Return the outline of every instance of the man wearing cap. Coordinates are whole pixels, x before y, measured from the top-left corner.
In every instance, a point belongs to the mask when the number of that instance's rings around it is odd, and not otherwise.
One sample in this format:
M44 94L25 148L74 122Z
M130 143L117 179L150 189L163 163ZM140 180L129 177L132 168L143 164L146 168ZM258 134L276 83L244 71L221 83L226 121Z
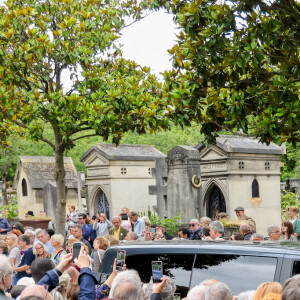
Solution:
M251 233L256 233L256 224L254 220L250 217L246 216L244 212L244 208L241 206L239 206L235 209L236 215L237 216L239 220L243 220L247 221L248 225L249 224L251 231Z

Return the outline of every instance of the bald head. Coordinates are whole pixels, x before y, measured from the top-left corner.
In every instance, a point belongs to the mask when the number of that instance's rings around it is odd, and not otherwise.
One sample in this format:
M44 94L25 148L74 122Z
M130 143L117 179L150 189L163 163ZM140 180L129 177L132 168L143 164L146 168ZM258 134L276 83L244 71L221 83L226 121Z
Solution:
M20 300L27 299L33 299L33 297L37 297L36 299L40 298L43 299L48 300L52 300L52 298L49 292L46 290L44 286L36 285L30 285L26 287L21 294ZM31 297L32 298L27 298L27 297Z

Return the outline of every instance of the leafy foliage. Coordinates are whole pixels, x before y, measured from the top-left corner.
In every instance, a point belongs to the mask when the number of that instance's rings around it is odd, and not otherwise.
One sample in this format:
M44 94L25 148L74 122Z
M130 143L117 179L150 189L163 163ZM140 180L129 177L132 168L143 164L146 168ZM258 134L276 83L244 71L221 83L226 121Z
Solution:
M112 137L112 142L118 144L126 131L134 131L141 135L148 131L153 132L169 129L168 116L171 110L168 106L168 100L163 95L162 86L150 72L149 68L144 68L131 61L122 58L120 49L116 42L126 24L125 20L138 21L144 14L144 10L153 4L147 1L127 0L123 1L91 0L51 0L47 1L27 0L21 1L5 0L0 7L0 106L1 116L7 124L24 128L32 140L46 142L56 154L56 179L58 194L58 204L56 208L56 222L59 232L64 233L65 190L63 157L65 151L74 147L76 141L89 136L101 136L105 141ZM53 139L47 139L44 131L50 127L53 133ZM68 86L63 86L62 78L70 80Z
M145 212L141 213L138 214L141 216L147 216L149 219L151 224L155 224L158 225L163 226L168 234L172 235L176 235L179 228L182 224L179 222L180 218L180 217L179 213L176 217L172 218L162 218L158 216L155 212L152 212L149 208L147 214Z
M281 202L282 218L283 220L287 220L289 218L288 214L287 209L289 206L293 206L300 207L300 202L298 198L297 200L296 194L292 192L284 191L281 196Z
M166 84L165 88L171 98L178 100L174 105L174 119L177 124L188 125L192 119L202 126L200 131L212 142L222 128L235 133L241 128L245 134L257 135L264 142L268 143L276 137L280 137L280 141L287 141L293 144L300 140L300 120L299 116L300 102L299 94L300 84L300 3L294 0L254 1L230 0L232 1L173 0L168 2L162 1L161 5L168 9L174 14L174 18L180 29L177 44L169 51L173 58L174 70L164 73Z
M13 219L17 217L18 215L18 211L17 198L15 195L9 202L7 205L4 205L0 206L0 210L2 213L2 217L6 218L7 219Z

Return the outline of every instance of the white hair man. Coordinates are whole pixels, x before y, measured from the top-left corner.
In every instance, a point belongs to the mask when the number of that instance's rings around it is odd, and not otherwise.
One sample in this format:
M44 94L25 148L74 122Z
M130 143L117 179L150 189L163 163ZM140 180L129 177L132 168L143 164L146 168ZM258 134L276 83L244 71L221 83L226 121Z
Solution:
M300 275L298 274L288 279L285 283L282 290L281 299L284 300L296 299L300 299Z
M225 240L222 237L224 233L224 225L219 221L214 221L209 224L210 229L210 235L213 240Z
M239 294L237 298L239 300L252 300L253 297L256 291L254 290L248 290L250 291L246 291Z
M171 277L164 275L163 275L162 279L167 281L166 282L164 286L161 290L160 292L161 300L173 300L174 298L174 294L176 290L176 285L174 279L171 278ZM146 289L145 294L147 299L151 299L151 294L153 294L153 288L155 285L151 279Z
M12 283L12 277L13 271L7 256L3 255L0 255L0 299L12 299L6 296L5 295L5 291L11 287Z
M144 295L143 293L141 280L137 272L133 270L125 270L127 271L120 272L113 280L109 296L109 298L117 299L122 300L144 300Z
M191 219L189 223L190 233L189 240L201 240L202 238L202 233L199 223L200 222L196 219Z
M268 227L267 230L269 238L269 240L274 241L278 241L280 239L281 233L279 226L275 225L272 225Z
M228 286L225 284L221 282L217 282L209 287L207 291L206 290L205 300L231 300L232 298L232 294Z
M205 295L209 287L207 286L201 285L197 285L188 292L187 296L187 300L205 300Z
M123 240L126 236L128 234L129 230L121 226L121 220L119 216L114 216L112 219L113 229L112 227L109 231L109 234L114 236L117 240Z
M129 241L133 241L137 240L138 236L135 232L129 231L124 239L125 240Z

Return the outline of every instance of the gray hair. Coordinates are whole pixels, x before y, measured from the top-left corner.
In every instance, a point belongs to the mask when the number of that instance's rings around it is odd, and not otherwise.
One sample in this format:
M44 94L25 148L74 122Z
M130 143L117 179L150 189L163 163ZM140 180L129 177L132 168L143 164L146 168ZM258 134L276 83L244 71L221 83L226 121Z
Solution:
M187 300L205 300L205 295L208 289L208 287L203 285L197 285L190 290L187 295Z
M37 235L41 233L43 233L45 235L49 234L45 231L47 230L42 229L38 229L35 231L35 235Z
M251 238L251 240L264 240L264 239L263 235L256 233L254 233Z
M130 232L129 233L132 239L133 238L135 240L137 240L138 236L137 237L137 233L136 233L132 231Z
M112 283L111 289L109 294L109 298L114 298L122 300L144 300L143 289L142 291L141 284L141 280L138 274L135 270L125 270L127 271L120 272L114 279Z
M253 297L256 291L254 290L248 290L250 291L246 291L239 294L236 300L252 300Z
M210 286L207 291L205 296L205 300L231 300L232 298L232 294L228 286L225 284L221 282L219 282Z
M164 275L163 274L163 278L167 278L166 284L163 288L160 293L161 297L162 300L173 300L173 297L176 290L176 286L175 282L171 277ZM145 293L147 298L150 299L150 297L152 293L153 281L151 280L147 287L146 291Z
M285 283L283 287L281 296L281 300L300 299L300 274L298 274L288 279Z
M212 222L211 222L209 226L210 226L211 229L216 231L221 234L225 233L224 232L224 225L219 221L214 221Z
M269 237L270 235L271 234L272 234L275 228L278 228L280 231L280 227L276 225L272 225L268 227L267 230Z
M44 247L44 252L46 252L46 247L42 242L38 240L39 241L34 242L32 249L34 255L38 254L37 253L36 251L36 247L38 244L42 245L43 249Z
M7 256L5 255L0 254L0 280L2 283L2 278L9 275L13 273L13 271L11 265Z
M208 217L203 217L199 219L201 220L205 223L209 225L211 223L211 219Z
M251 231L251 229L249 225L250 224L244 223L241 224L239 229L241 230L239 231L247 232Z
M82 231L83 229L83 228L80 224L76 224L72 227L75 228L77 228Z
M119 222L121 222L121 220L119 216L113 216L111 220L113 221L114 219L118 219Z
M197 219L191 219L190 222L196 222L194 223L199 224L199 220Z
M35 232L34 231L30 229L26 229L24 233L26 236L29 232L33 237L35 234Z

